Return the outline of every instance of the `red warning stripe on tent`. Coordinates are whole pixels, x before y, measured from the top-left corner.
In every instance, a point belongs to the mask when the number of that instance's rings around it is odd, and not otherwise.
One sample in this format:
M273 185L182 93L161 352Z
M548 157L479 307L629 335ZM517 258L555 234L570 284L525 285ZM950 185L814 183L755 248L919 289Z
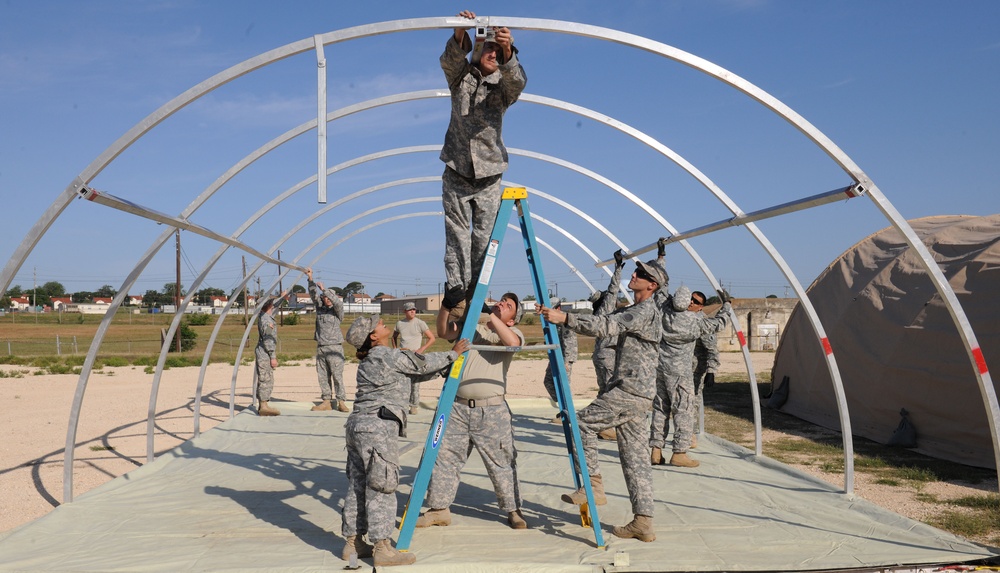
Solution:
M985 374L988 372L988 368L986 364L985 359L980 348L976 347L977 348L972 349L973 356L977 366L980 374Z
M741 348L746 346L746 340L743 331L737 331L737 336L739 340Z
M821 340L822 344L825 354L829 355L833 353L832 347L829 342L828 338L824 337Z

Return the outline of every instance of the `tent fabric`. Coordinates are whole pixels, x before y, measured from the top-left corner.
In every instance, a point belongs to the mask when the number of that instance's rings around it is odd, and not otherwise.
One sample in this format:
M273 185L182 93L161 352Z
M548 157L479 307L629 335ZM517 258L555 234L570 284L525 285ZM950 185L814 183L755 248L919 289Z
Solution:
M853 434L887 444L900 422L900 410L905 409L916 432L916 451L939 458L990 469L996 465L986 409L971 362L951 317L919 260L895 228L886 228L866 238L841 255L806 290L830 342L842 378ZM923 218L909 222L941 268L967 314L988 365L1000 362L1000 215L978 216L953 215ZM779 345L772 374L774 381L789 376L788 400L780 410L816 424L839 430L840 424L831 378L817 335L800 307L795 307Z

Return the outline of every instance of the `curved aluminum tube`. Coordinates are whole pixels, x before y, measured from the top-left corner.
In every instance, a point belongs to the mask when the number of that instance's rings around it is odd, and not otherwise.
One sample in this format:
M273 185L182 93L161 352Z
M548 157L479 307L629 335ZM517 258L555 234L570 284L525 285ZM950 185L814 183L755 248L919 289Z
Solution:
M537 236L535 238L538 244L546 248L561 260L592 292L597 290L575 266L564 256L552 246ZM512 230L520 232L520 227L509 222L507 227ZM532 213L531 218L542 222L549 223L546 221L542 221Z

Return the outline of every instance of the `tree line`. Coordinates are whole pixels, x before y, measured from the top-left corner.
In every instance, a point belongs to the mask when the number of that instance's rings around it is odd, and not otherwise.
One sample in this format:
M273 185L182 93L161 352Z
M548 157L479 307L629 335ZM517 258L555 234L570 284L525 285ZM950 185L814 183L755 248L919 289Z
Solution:
M118 292L112 285L104 285L94 291L78 291L67 295L64 285L57 281L51 281L34 288L23 289L20 285L11 286L0 300L0 308L11 308L11 297L26 297L38 307L52 306L52 298L71 297L73 303L93 303L95 298L113 298ZM161 290L147 290L142 296L142 306L150 307L155 306L171 305L175 303L176 283L165 283ZM197 291L192 299L193 304L210 306L214 296L236 296L236 305L245 306L243 288L230 294L219 288L207 287ZM353 281L342 287L326 285L341 297L364 292L364 284L358 281ZM304 293L307 289L302 285L296 284L289 290L294 293ZM264 293L250 291L251 295L260 298ZM187 293L182 284L180 293L183 298ZM130 302L127 298L124 303L127 307Z

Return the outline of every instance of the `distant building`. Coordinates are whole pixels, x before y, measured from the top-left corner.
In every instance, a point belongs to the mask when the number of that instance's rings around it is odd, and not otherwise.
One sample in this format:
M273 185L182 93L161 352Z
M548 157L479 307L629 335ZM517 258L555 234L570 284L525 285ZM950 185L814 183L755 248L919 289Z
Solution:
M355 304L372 304L372 297L364 293L353 293L347 297L347 302Z
M31 300L27 297L11 297L11 309L19 311L25 311L31 308Z
M108 297L93 297L93 304L110 305L114 298Z
M141 306L143 299L142 295L128 295L125 299L125 304L128 306Z
M228 302L228 297L224 295L220 296L210 296L210 305L214 308L224 308Z
M72 301L72 297L52 297L51 299L52 307L54 311L61 312L66 311L68 306L74 304Z
M440 307L441 295L435 293L430 295L406 295L402 297L392 297L387 295L382 297L378 297L381 301L381 313L403 315L403 305L408 302L412 302L416 307L418 313L437 313Z
M749 351L776 351L779 338L785 329L792 311L799 302L798 298L738 298L733 301L733 309L739 322L739 327L745 336ZM719 349L723 351L740 351L739 335L731 322L717 337ZM706 314L714 314L722 305L713 305L705 308Z

